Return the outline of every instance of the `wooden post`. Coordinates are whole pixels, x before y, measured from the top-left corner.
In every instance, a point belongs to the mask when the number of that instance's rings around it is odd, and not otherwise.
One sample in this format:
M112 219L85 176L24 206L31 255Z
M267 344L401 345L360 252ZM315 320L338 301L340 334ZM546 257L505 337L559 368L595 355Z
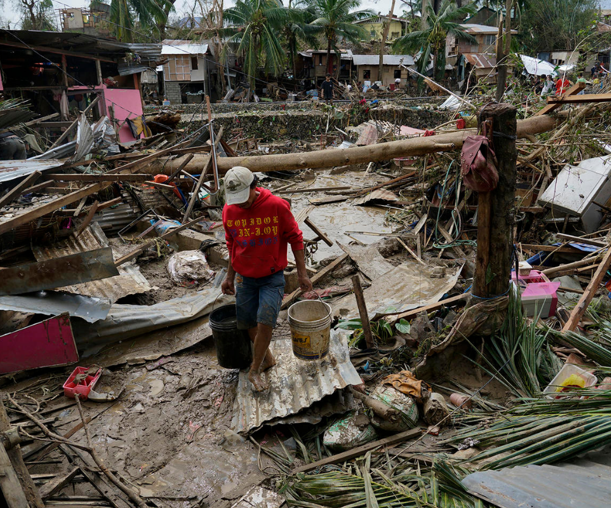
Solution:
M485 107L480 114L480 121L492 120L494 148L498 162L499 181L496 189L489 193L479 193L478 219L477 258L473 290L473 295L485 298L490 298L505 294L508 290L511 273L511 262L513 247L513 225L514 219L513 210L515 197L517 152L515 139L517 130L516 115L516 108L508 104L492 104Z
M502 16L500 17L499 32L497 43L497 49L496 53L497 57L497 81L496 100L500 102L504 94L508 69L508 65L506 61L510 53L511 35L511 13L513 0L506 0L506 8L504 21Z
M371 328L367 310L363 292L358 274L352 277L353 288L355 295L360 316L367 347L371 349L376 347L371 330Z
M5 452L12 464L12 468L16 474L22 491L26 498L30 508L44 508L44 504L24 462L20 446L16 445ZM11 426L3 402L3 396L0 394L0 432L5 432L10 430ZM4 446L0 443L0 448L4 451ZM20 494L16 495L21 499Z
M97 77L98 84L100 87L103 83L103 79L100 60L95 60Z

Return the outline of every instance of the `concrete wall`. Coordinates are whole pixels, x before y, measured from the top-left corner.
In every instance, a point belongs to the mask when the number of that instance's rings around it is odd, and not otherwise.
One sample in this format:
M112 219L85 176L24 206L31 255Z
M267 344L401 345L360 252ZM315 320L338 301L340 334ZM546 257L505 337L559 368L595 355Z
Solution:
M366 22L358 24L367 31L368 35L365 39L368 40L372 40L381 41L383 33L383 22ZM387 41L392 41L401 36L403 32L403 24L393 19L390 24Z
M365 71L370 70L370 76L369 80L373 83L375 81L379 81L380 79L378 75L379 66L377 65L373 66L367 65L357 67L357 81L363 82L366 80L363 76ZM396 66L389 66L385 65L383 69L382 81L384 86L395 83L394 71L400 69ZM404 84L408 77L408 71L400 67L401 73L402 84Z
M182 104L180 83L176 82L172 82L166 81L165 84L165 98L169 99L171 104Z

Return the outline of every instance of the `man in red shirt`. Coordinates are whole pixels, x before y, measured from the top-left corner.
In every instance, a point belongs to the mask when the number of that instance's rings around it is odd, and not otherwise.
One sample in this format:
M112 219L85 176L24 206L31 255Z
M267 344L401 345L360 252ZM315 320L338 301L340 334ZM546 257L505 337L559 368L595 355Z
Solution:
M300 287L304 292L314 289L306 271L302 233L290 210L288 202L272 194L269 190L257 187L257 179L251 171L244 167L235 167L227 172L224 180L226 204L223 210L223 222L230 258L226 277L222 284L223 294L236 295L236 308L238 328L247 330L254 345L253 360L248 377L256 391L262 391L270 387L261 375L263 371L275 365L275 360L269 350L272 334L281 307L285 284L283 271L287 265L287 244L291 245L297 268Z

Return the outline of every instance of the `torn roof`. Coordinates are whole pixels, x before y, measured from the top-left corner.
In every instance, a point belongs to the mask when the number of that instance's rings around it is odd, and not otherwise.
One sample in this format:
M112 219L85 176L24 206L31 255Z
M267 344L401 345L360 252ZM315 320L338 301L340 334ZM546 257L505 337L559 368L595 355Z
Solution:
M28 176L36 171L43 172L63 165L62 161L52 159L46 160L40 160L28 159L26 160L20 160L0 161L0 182L5 182Z
M161 54L166 56L171 55L203 55L210 52L210 46L206 43L193 43L193 41L183 40L163 40Z
M499 31L498 27L476 24L472 24L467 23L459 25L465 29L466 33L473 35L497 35ZM517 34L519 31L511 29L512 34Z
M463 55L468 63L479 69L495 68L496 64L496 56L494 55L482 53L468 53Z

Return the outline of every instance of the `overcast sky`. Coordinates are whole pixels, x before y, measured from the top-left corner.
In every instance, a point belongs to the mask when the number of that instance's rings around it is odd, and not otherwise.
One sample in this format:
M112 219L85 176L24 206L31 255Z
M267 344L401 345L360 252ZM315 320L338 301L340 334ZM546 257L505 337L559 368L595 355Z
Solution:
M1 17L3 27L10 21L10 28L19 28L20 16L19 10L15 6L16 0L0 0L0 3L4 2L4 8ZM362 4L362 8L370 8L377 12L381 12L387 15L391 5L391 0L363 0ZM53 0L55 10L64 8L68 6L73 7L88 7L90 2L82 0L60 0L62 1ZM190 11L189 6L194 3L189 0L177 0L176 9L178 16ZM400 15L404 7L400 0L396 2L395 10L395 14ZM230 2L233 0L224 0Z

